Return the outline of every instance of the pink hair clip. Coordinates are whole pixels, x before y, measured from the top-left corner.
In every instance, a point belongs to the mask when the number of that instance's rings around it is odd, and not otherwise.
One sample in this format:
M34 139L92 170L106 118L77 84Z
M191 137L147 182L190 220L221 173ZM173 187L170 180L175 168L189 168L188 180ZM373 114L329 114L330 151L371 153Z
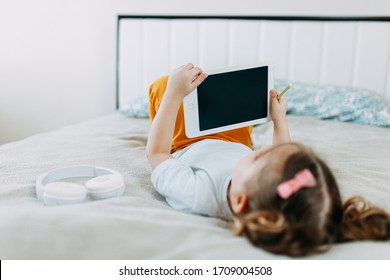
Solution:
M290 197L292 194L296 192L302 188L310 188L315 186L316 184L316 180L313 175L310 171L309 169L303 169L303 170L299 172L291 179L284 182L283 182L277 186L277 193L282 199L286 199Z

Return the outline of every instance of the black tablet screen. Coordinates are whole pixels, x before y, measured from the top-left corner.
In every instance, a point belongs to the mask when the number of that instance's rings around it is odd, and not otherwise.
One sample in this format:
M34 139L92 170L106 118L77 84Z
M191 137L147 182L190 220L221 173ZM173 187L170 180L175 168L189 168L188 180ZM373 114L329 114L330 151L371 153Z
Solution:
M239 123L267 117L268 83L268 66L260 67L211 75L197 88L198 94L199 126L201 131Z

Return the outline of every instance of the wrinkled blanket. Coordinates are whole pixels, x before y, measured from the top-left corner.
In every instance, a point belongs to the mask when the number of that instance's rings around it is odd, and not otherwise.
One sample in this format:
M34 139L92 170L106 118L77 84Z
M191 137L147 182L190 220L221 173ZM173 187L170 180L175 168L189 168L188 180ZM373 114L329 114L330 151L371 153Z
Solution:
M151 170L146 158L145 149L149 128L149 120L127 118L118 113L109 115L51 132L36 135L20 141L0 146L0 259L286 259L287 257L274 255L254 247L244 238L234 236L226 222L218 219L181 213L168 206L163 199L154 189L150 181ZM292 138L296 141L308 144L328 162L336 176L344 199L354 195L362 195L374 204L390 211L390 129L330 121L323 121L310 118L288 116ZM98 165L117 170L124 176L126 184L125 194L118 198L69 206L45 207L35 196L35 181L38 175L51 169L78 164ZM390 259L390 242L354 242L336 245L327 253L307 257L311 259ZM272 142L272 124L268 123L254 128L253 140L255 148Z

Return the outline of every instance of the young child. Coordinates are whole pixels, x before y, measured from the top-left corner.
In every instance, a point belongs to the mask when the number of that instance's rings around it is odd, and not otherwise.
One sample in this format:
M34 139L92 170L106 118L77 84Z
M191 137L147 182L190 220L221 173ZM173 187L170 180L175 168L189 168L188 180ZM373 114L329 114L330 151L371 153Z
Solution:
M251 140L252 127L242 128L206 136L189 139L185 135L184 121L182 103L184 97L195 89L208 76L201 69L189 63L172 71L170 75L160 78L151 85L149 96L149 112L152 124L146 150L149 161L153 170L151 178L153 185L173 208L189 213L217 217L234 222L236 235L245 235L254 245L274 253L296 256L302 256L328 249L332 243L354 240L390 240L390 215L381 210L370 206L362 199L355 197L347 201L343 206L336 181L327 165L309 149L299 144L291 142L286 117L286 97L277 98L278 94L276 90L270 90L270 111L274 126L272 146L253 151Z

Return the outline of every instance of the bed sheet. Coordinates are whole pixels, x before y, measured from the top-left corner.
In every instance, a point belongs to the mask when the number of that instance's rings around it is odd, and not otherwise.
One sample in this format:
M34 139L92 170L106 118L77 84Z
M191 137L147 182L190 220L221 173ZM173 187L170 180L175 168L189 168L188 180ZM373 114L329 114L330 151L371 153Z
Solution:
M108 115L51 132L36 135L20 141L0 146L0 259L289 259L285 256L274 255L253 247L245 238L234 236L227 223L219 219L185 214L172 209L154 189L150 181L151 170L147 161L145 149L149 128L149 120L127 118L118 113ZM288 116L292 139L309 145L329 163L339 182L344 200L353 195L362 195L374 204L390 211L390 129L322 120L305 117ZM99 165L117 170L124 176L126 184L125 194L118 198L69 206L47 207L37 200L35 193L35 181L38 175L52 169L75 164ZM310 259L390 259L390 242L366 242L347 243L336 245L328 252L308 257ZM272 142L272 125L268 123L254 128L253 140L255 148Z

